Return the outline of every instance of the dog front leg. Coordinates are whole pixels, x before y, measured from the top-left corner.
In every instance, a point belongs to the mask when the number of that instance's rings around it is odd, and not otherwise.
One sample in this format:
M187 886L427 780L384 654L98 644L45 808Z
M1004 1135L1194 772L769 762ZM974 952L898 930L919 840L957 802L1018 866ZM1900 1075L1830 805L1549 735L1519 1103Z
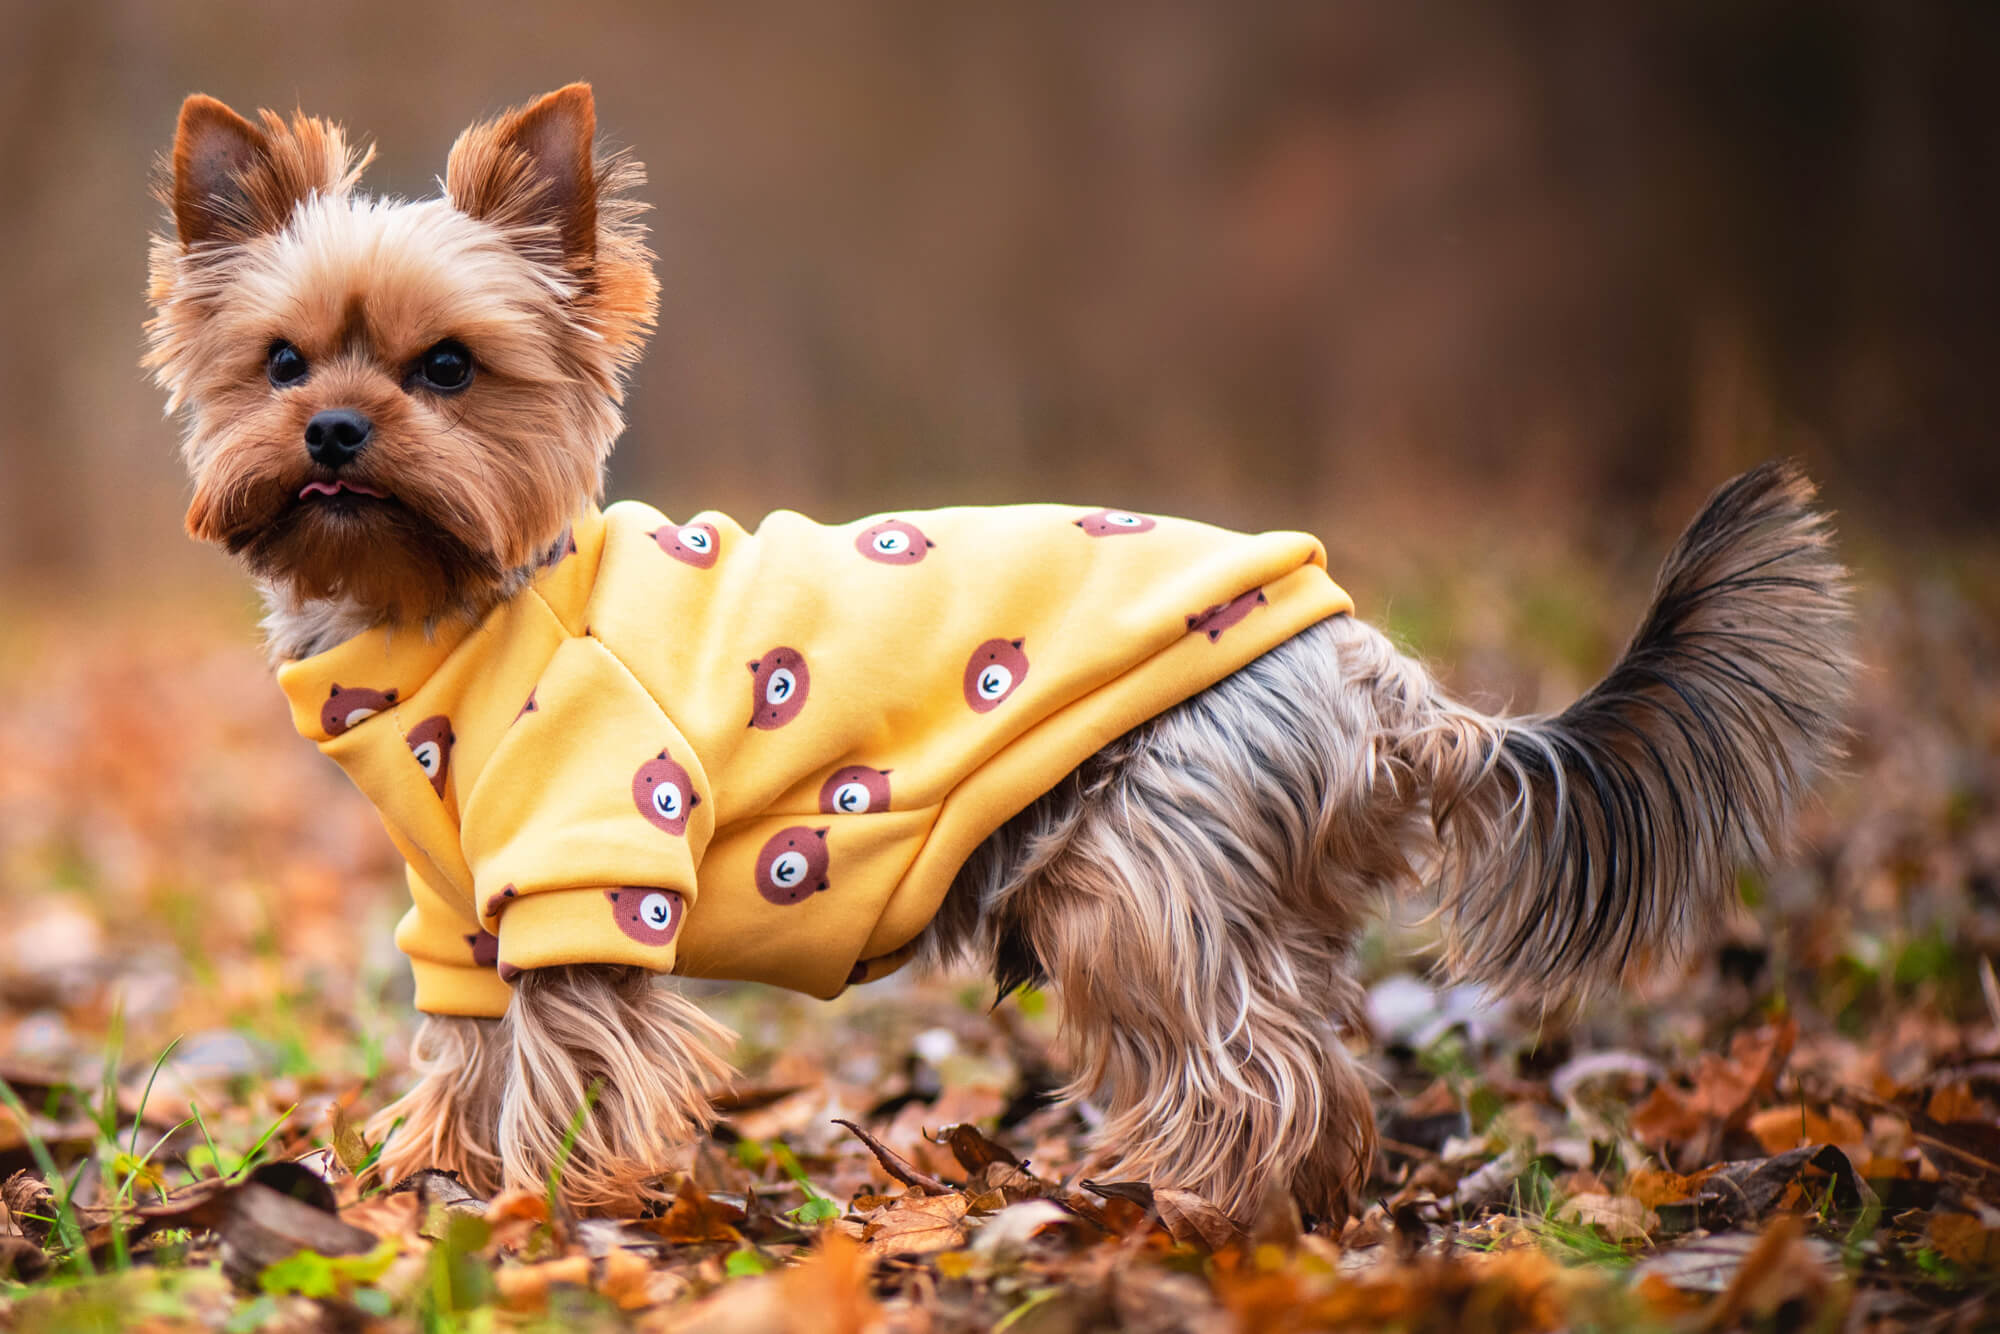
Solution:
M385 1182L394 1183L425 1167L456 1172L469 1189L486 1196L500 1189L502 1174L497 1131L508 1065L508 1042L503 1020L444 1015L425 1015L412 1044L411 1061L420 1078L407 1093L375 1114L365 1126L369 1139L384 1143L375 1168Z
M713 1120L711 1096L729 1080L732 1068L715 1052L735 1037L677 991L660 986L646 969L617 965L571 965L528 970L515 981L513 1002L504 1022L511 1042L498 1120L498 1153L505 1187L541 1191L555 1175L562 1203L578 1213L631 1213L660 1193L654 1184L675 1152L706 1131Z

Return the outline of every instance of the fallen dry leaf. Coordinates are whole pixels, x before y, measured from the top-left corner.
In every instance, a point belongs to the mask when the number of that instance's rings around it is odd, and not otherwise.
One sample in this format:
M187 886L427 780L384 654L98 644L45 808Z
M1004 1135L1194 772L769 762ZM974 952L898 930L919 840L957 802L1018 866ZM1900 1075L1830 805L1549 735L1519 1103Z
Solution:
M794 1318L793 1327L817 1334L870 1334L883 1328L883 1311L870 1292L871 1253L844 1235L830 1231L823 1235L816 1250L782 1276L782 1291ZM940 1202L934 1197L918 1202L929 1207Z
M493 1278L504 1305L517 1312L539 1312L547 1309L550 1287L562 1285L583 1289L591 1288L594 1267L588 1257L572 1256L531 1264L503 1265L494 1272Z
M939 1196L912 1195L878 1208L864 1218L862 1238L870 1254L881 1256L930 1253L956 1249L964 1245L968 1235L963 1223L969 1208L969 1200L960 1193Z
M974 1125L967 1123L948 1125L934 1138L934 1142L946 1145L960 1164L968 1173L977 1174L996 1164L1019 1169L1021 1160L1008 1150L987 1137Z
M1932 1246L1947 1259L1970 1270L1986 1270L2000 1267L2000 1210L1982 1202L1968 1200L1962 1209L1941 1210L1931 1215L1927 1231Z
M1558 1221L1597 1228L1610 1240L1617 1243L1643 1242L1660 1226L1659 1217L1634 1197L1604 1194L1578 1194L1563 1201L1553 1213Z
M392 1194L352 1175L374 1149L361 1128L409 1073L406 980L379 967L403 895L394 851L336 770L292 737L248 626L166 647L129 627L74 625L49 672L21 676L17 616L1 632L0 901L0 1067L57 1157L99 1278L42 1237L53 1200L33 1175L0 1236L0 1329L65 1330L65 1301L101 1305L111 1327L310 1329L330 1322L418 1328L427 1304L450 1301L453 1328L812 1329L1201 1331L1395 1328L1404 1334L1652 1327L1977 1328L1994 1281L2000 1145L2000 1033L1982 995L2000 850L2000 583L1909 586L1870 612L1869 652L1889 666L1863 684L1853 761L1863 780L1808 807L1802 845L1714 952L1696 944L1669 978L1560 1017L1467 994L1433 1048L1355 1047L1385 1140L1338 1245L1280 1195L1260 1202L1244 1236L1209 1203L1145 1181L1084 1190L1106 1106L1049 1103L1067 1077L1060 999L1018 995L989 1015L962 978L857 988L831 1008L761 990L690 983L691 994L746 1037L747 1070L714 1134L676 1150L656 1217L552 1217L541 1185L489 1197L444 1174L421 1174ZM351 1252L287 1265L271 1281L331 1288L329 1300L262 1293L260 1260L300 1241L289 1223L259 1252L262 1194ZM19 1119L0 1116L0 1178L33 1164ZM1356 977L1372 990L1402 938L1393 928ZM1623 1267L1574 1236L1580 1227L1635 1253ZM204 1123L164 1137L195 1105ZM115 1148L96 1114L116 1109ZM258 1174L220 1181L248 1156Z
M1153 1200L1162 1223L1176 1242L1215 1250L1242 1238L1242 1229L1217 1207L1193 1192L1164 1187L1154 1189Z
M744 1209L708 1194L693 1178L684 1176L677 1187L675 1197L665 1213L658 1217L642 1220L640 1226L675 1245L692 1245L714 1242L739 1242L742 1238L736 1227L748 1217Z
M1752 1232L1724 1232L1688 1240L1643 1260L1633 1268L1634 1280L1653 1279L1683 1291L1717 1295L1728 1290L1736 1281L1747 1257L1756 1252L1763 1238ZM1808 1237L1802 1240L1807 1262L1830 1274L1838 1272L1840 1256L1837 1248L1822 1239Z
M1745 1126L1769 1154L1779 1154L1806 1144L1836 1144L1851 1157L1858 1156L1865 1147L1866 1133L1859 1119L1845 1109L1836 1107L1822 1113L1795 1105L1770 1108L1750 1115Z

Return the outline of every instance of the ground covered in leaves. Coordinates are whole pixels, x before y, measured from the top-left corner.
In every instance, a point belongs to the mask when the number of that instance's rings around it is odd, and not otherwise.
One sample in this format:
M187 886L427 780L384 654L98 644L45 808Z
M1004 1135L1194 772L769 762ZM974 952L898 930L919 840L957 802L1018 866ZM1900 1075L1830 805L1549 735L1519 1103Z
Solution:
M2000 997L1989 960L2000 940L2000 580L1963 562L1867 581L1862 689L1851 773L1815 808L1800 856L1768 879L1748 880L1729 936L1627 995L1563 1016L1428 980L1414 904L1368 940L1372 1033L1354 1039L1375 1071L1383 1142L1361 1215L1336 1228L1274 1201L1244 1230L1185 1192L1074 1178L1094 1109L1051 1104L1063 1070L1055 1002L1031 992L997 1006L979 979L890 980L826 1005L755 989L706 987L704 998L739 1034L743 1078L651 1217L564 1218L541 1192L475 1199L449 1176L377 1183L358 1124L397 1089L406 1069L408 983L390 947L396 868L369 811L289 728L242 616L197 610L95 617L17 608L0 657L0 1326L26 1330L558 1329L741 1330L1843 1329L1992 1327L2000 1277ZM1402 625L1440 662L1470 662L1519 702L1557 703L1600 666L1631 608L1606 598L1578 624L1480 623L1463 608L1497 605L1474 588L1455 602L1402 601Z

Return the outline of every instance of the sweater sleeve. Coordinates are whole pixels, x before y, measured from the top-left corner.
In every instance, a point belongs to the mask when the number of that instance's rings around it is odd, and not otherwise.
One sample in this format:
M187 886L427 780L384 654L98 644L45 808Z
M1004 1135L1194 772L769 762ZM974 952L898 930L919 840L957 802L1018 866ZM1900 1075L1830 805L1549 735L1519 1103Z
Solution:
M680 928L697 895L696 869L713 830L713 809L698 759L655 700L604 645L587 636L561 645L465 801L461 834L482 926L496 936L498 977L510 980L517 971L566 964L630 964L661 972L673 969Z
M413 865L405 867L412 904L395 931L398 948L409 958L415 978L415 1006L422 1013L494 1018L504 1015L510 1002L510 988L497 976L492 951L495 940L460 901L441 891Z

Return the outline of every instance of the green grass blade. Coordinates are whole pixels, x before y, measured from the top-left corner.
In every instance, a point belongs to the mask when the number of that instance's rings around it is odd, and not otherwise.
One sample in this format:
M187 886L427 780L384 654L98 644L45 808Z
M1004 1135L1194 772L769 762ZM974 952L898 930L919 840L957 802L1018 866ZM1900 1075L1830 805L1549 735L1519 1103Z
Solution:
M296 1112L298 1104L294 1103L291 1107L287 1108L268 1128L229 1175L233 1177L242 1174L254 1163L257 1157L274 1136L282 1125Z
M135 1113L128 1153L136 1154L143 1119L157 1077L165 1063L179 1044L181 1037L177 1034L167 1045L156 1059L150 1071Z
M89 1254L85 1236L71 1204L74 1182L65 1180L59 1173L46 1144L33 1129L28 1111L9 1082L0 1077L0 1098L18 1119L31 1154L46 1183L63 1182L63 1191L57 1202L57 1215L54 1221L55 1229L87 1274L95 1273Z

